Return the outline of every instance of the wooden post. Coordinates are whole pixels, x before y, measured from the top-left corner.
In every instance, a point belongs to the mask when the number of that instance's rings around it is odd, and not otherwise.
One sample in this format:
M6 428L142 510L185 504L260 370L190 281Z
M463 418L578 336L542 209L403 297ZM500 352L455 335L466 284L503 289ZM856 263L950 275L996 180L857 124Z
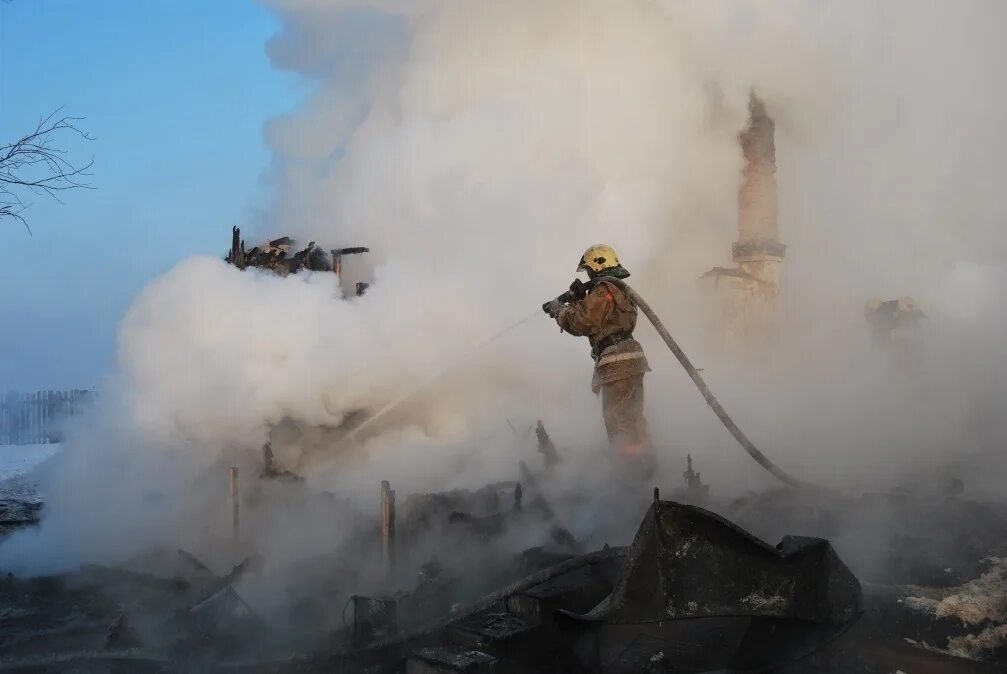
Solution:
M240 266L239 256L240 254L240 229L236 226L232 226L232 239L230 251L227 260L227 262L235 266Z
M342 257L345 255L353 255L366 253L370 252L368 247L351 247L349 248L339 248L330 250L330 254L332 258L332 265L333 271L337 276L341 276L342 272Z
M239 498L238 471L238 467L230 467L230 492L233 536L236 541L239 535Z
M381 522L382 556L386 572L390 577L393 572L395 564L395 492L391 489L389 481L382 481L380 486L381 508Z

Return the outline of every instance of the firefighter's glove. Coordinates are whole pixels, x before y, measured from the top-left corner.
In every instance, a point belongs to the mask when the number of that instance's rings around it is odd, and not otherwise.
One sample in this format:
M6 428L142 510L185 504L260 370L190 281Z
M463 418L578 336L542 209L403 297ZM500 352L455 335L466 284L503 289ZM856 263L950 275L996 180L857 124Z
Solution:
M543 311L551 317L555 318L558 314L563 305L561 301L557 299L553 299L543 305Z
M583 300L587 295L589 288L588 284L583 283L580 279L575 279L571 284L567 293L564 293L565 296L568 296L572 299L569 301L576 301Z

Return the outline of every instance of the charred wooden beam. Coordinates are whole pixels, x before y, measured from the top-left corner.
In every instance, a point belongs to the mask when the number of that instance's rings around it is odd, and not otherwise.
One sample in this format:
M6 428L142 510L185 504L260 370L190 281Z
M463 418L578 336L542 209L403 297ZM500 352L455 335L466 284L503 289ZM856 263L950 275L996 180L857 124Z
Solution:
M546 467L552 467L560 462L560 457L549 435L544 426L543 422L539 419L536 424L535 431L538 443L538 452L543 455Z
M296 482L304 482L304 477L288 470L276 467L274 454L272 450L271 443L267 441L263 446L263 470L261 476L263 478L270 479L277 478L290 480Z
M239 496L238 471L238 467L231 467L229 473L229 489L230 495L233 538L237 541L239 534L239 521L240 511Z
M701 477L701 473L693 470L693 461L691 454L687 454L687 470L683 472L683 478L685 482L686 490L686 499L690 504L703 506L707 501L709 496L709 486L702 483Z
M471 603L423 625L404 630L393 636L377 640L358 650L353 647L339 649L332 653L331 662L336 663L378 656L385 660L403 657L419 642L441 633L452 623L471 617L488 609L512 596L574 570L623 558L627 555L628 549L621 547L607 547L601 550L567 560L531 574Z
M381 526L382 556L386 572L390 577L393 572L395 564L395 492L391 489L389 481L382 481L380 493L381 501Z
M224 590L229 588L235 583L251 568L253 561L251 557L246 557L239 563L232 568L225 576L221 577L214 576L213 580L206 585L199 594L199 599L188 608L186 612L192 612Z
M244 243L240 235L240 227L232 226L232 238L230 250L225 260L228 264L234 265L240 269L244 269L246 265L246 261L244 247Z

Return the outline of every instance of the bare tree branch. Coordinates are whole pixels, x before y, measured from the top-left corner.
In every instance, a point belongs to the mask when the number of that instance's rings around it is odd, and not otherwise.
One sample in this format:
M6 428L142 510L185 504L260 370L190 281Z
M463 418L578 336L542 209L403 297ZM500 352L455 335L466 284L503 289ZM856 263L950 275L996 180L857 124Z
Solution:
M91 175L88 171L93 165L93 158L84 164L73 163L68 157L68 151L58 143L67 137L75 135L84 140L94 140L91 136L77 126L84 118L61 115L63 108L59 108L47 116L41 117L34 130L12 143L0 146L0 219L9 218L18 220L28 229L27 220L21 215L27 208L21 195L27 192L47 195L62 203L59 193L71 189L93 189L84 179Z

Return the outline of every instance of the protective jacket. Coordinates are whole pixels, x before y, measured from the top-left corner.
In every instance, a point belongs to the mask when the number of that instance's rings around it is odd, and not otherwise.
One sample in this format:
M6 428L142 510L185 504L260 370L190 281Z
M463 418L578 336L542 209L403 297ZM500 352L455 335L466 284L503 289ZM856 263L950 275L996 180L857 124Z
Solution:
M561 328L572 335L588 337L595 362L592 389L597 393L604 384L642 375L650 370L646 357L641 346L632 336L637 320L637 308L622 289L602 276L596 280L592 288L583 299L562 307L554 318Z

